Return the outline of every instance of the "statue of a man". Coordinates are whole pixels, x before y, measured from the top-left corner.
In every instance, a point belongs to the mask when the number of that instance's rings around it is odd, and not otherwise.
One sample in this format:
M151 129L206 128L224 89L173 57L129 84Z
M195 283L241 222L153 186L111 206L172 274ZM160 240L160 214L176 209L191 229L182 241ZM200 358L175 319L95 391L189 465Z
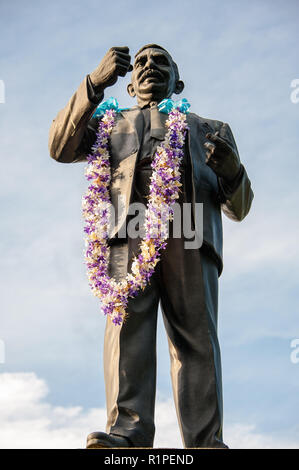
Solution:
M184 234L177 238L169 234L167 245L146 288L130 299L127 308L128 318L121 326L117 326L107 319L104 350L104 369L108 418L106 432L94 432L87 437L87 448L116 447L152 447L155 433L154 417L156 382L156 331L158 306L160 302L169 343L173 392L182 439L185 447L226 448L222 436L222 392L220 351L217 335L218 278L222 270L222 232L221 209L231 219L241 221L249 211L253 197L251 185L244 167L241 163L233 136L228 124L189 113L187 117L188 131L184 146L184 158L181 165L181 189L179 203L203 203L203 242L200 248L186 250ZM128 47L112 47L95 70L85 78L64 109L59 112L51 127L49 145L51 157L65 163L85 160L95 141L98 120L92 117L97 106L103 100L104 90L132 70L128 92L132 98L136 96L138 105L119 114L110 139L111 167L111 198L113 203L115 195L121 195L130 202L147 202L151 172L151 162L157 148L165 137L165 123L167 115L159 112L157 105L164 99L183 92L184 84L180 79L177 65L167 51L157 44L150 44L141 48L136 54L133 68ZM138 252L139 238L118 238L115 233L111 238L110 269L115 279L121 279L130 270L133 254Z

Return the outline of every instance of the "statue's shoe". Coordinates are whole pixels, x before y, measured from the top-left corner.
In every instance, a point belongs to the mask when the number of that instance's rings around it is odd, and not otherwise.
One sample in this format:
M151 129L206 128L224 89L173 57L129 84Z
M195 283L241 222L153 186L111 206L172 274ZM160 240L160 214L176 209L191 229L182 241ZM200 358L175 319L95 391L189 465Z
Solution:
M87 438L87 442L86 449L107 448L124 448L133 447L132 443L127 438L117 435L111 434L107 434L103 432L94 432L89 434Z

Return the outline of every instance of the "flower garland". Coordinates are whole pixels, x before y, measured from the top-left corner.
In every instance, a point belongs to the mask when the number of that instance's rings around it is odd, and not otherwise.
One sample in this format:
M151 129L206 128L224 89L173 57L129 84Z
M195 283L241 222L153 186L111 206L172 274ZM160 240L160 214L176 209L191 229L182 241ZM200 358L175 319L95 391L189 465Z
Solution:
M86 237L85 241L86 247L85 259L90 287L94 295L102 301L103 314L109 315L114 325L121 325L126 315L126 309L129 298L137 295L139 289L144 289L155 269L161 250L166 249L168 234L168 221L173 220L173 205L178 198L181 185L179 168L184 154L183 150L187 128L186 114L190 105L185 99L176 104L171 100L163 100L158 107L160 111L170 113L166 125L167 130L165 139L157 149L152 162L152 173L147 207L145 212L144 235L141 241L139 255L134 257L131 272L127 274L125 278L119 282L108 275L109 257L108 235L109 231L109 207L110 203L109 186L111 178L109 146L109 138L115 123L118 106L115 99L111 99L104 103L104 115L99 121L97 136L91 154L87 156L88 165L85 171L86 179L91 182L86 193L83 197L83 214L86 224L84 230Z

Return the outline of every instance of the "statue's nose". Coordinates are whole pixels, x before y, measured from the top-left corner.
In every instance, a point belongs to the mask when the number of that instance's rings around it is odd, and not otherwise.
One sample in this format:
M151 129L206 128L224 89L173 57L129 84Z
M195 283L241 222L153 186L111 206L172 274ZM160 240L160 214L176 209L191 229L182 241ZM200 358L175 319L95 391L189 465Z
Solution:
M153 65L155 65L155 63L153 59L153 57L149 56L147 59L145 66L147 68L152 68Z

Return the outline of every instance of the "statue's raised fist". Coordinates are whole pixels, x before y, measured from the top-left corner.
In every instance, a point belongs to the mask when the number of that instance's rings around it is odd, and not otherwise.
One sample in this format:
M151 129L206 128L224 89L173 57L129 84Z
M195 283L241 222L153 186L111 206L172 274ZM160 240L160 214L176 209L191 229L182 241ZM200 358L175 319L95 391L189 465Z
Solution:
M130 62L132 57L129 54L129 48L125 46L123 47L114 47L110 48L96 69L90 74L90 78L94 86L98 89L104 89L115 84L119 76L124 77L127 73L133 69L133 68Z

